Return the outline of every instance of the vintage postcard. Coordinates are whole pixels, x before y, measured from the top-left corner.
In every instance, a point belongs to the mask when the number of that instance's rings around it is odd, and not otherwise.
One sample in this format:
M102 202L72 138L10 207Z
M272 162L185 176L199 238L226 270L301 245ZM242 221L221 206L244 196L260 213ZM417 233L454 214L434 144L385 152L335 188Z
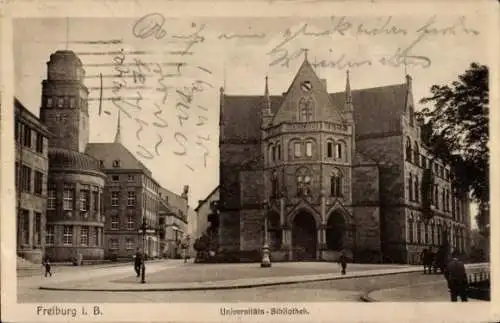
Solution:
M359 322L385 321L494 322L500 318L491 277L498 273L498 236L490 235L494 171L489 169L494 153L495 116L489 107L498 103L498 4L493 1L461 2L338 2L312 1L184 2L136 1L6 3L3 8L1 35L2 175L1 196L2 260L2 320L7 322L128 321L306 321Z

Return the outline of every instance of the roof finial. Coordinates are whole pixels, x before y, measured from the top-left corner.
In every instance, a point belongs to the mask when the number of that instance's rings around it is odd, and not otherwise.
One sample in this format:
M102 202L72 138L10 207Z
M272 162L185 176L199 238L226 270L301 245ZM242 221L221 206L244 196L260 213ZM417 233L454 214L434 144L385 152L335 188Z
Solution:
M120 127L121 111L119 108L118 113L117 129L114 142L117 143L121 143L121 131Z
M346 73L346 91L345 89L346 95L346 104L351 104L352 102L352 95L350 85L350 77L349 70L347 70Z
M264 101L265 106L264 107L265 111L267 114L271 114L271 103L269 91L268 82L268 77L266 74L265 79L265 92L264 96L265 103Z
M303 49L304 53L304 60L307 61L308 61L308 53L309 49L307 48L305 48Z

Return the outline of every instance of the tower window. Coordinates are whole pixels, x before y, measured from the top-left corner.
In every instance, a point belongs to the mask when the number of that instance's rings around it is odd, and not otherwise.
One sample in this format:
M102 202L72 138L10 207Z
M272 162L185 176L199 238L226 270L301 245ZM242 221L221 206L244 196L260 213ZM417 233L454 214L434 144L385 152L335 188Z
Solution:
M312 142L307 142L306 145L306 155L307 157L311 157L312 155Z
M333 156L333 142L328 142L327 145L327 156L328 158L332 158Z
M58 97L57 100L57 106L58 108L62 108L64 105L64 98L62 97Z
M342 192L341 188L342 184L342 177L340 171L337 169L335 169L330 179L331 192L331 196L337 197L341 197L342 196Z
M295 157L300 157L301 155L301 144L302 143L298 142L294 144L294 153Z
M335 158L338 159L342 159L343 157L342 145L341 143L337 143L335 146Z
M53 98L51 97L47 97L46 100L46 107L51 108L53 107Z
M279 143L277 146L277 159L280 160L281 160L281 146Z

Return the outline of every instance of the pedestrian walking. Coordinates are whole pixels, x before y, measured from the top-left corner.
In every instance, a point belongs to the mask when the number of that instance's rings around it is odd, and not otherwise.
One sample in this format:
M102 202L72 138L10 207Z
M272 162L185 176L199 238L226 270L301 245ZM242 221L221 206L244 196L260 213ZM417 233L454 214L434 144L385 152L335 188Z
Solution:
M46 257L43 262L43 265L45 269L45 273L44 275L46 278L49 274L50 278L52 276L51 267L50 259L47 257Z
M141 267L143 259L142 254L138 249L134 258L134 269L136 273L137 277L139 277L141 272Z
M451 299L452 302L457 302L459 296L462 302L467 302L468 300L467 292L468 286L468 281L464 263L458 259L458 252L453 252L451 258L446 265L444 273L446 278Z
M341 269L341 274L344 275L346 274L347 262L347 256L345 250L342 250L339 257L339 262L341 266L342 270Z

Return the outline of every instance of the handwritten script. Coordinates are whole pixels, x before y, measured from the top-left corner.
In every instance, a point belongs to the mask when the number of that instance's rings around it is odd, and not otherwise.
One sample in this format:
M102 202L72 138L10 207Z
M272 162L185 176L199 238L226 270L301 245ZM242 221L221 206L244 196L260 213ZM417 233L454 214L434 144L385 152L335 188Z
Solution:
M466 36L471 37L479 35L479 31L470 26L465 17L458 17L454 20L441 21L437 16L428 17L410 27L390 16L370 20L343 16L330 16L320 29L307 23L284 27L277 35L258 28L258 24L249 27L245 32L219 31L210 30L209 25L190 22L184 33L175 32L161 13L150 13L133 22L130 30L135 39L153 44L164 51L161 62L152 62L121 49L112 58L113 73L111 102L123 115L136 123L137 155L146 160L161 156L168 149L173 155L185 158L185 166L194 172L192 161L195 156L202 157L205 168L210 154L209 145L210 141L210 108L200 95L204 93L216 93L214 73L211 69L189 59L197 55L205 62L213 59L202 51L199 46L208 41L214 46L232 42L248 42L262 49L262 55L267 55L271 66L289 68L292 62L308 52L300 46L303 42L309 40L335 44L335 39L344 38L361 43L366 38L371 39L392 40L393 47L374 55L358 56L339 48L315 49L315 59L313 65L318 68L350 69L377 64L392 68L411 66L427 69L432 63L432 58L427 55L423 43L430 41L435 42L444 37ZM153 132L157 139L153 142L144 139L146 131ZM152 89L154 93L146 92Z

